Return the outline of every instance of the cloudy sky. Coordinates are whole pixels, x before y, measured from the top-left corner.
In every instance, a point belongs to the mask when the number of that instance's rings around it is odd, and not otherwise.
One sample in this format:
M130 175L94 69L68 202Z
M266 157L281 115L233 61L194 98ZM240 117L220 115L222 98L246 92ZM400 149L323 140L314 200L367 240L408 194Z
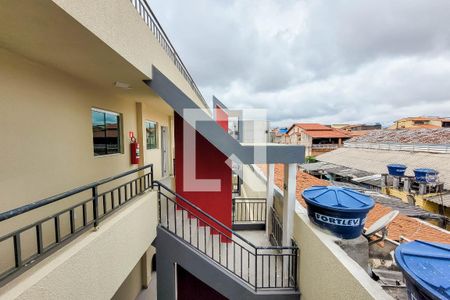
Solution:
M293 122L345 123L349 122L380 123L387 125L397 118L414 115L431 115L450 116L450 0L379 0L375 1L327 0L148 0L173 43L205 97L210 100L213 94L231 108L267 108L273 125L287 125Z

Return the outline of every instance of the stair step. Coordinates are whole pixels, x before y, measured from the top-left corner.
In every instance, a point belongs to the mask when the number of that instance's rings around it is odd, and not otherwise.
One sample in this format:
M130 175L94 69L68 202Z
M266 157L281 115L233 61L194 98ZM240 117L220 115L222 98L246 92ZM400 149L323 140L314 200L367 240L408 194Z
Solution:
M277 250L269 250L262 253L258 251L258 256L255 255L255 248L233 234L230 242L221 241L221 234L214 234L215 230L211 226L203 224L197 217L190 216L186 210L177 209L176 205L172 202L167 203L162 202L160 214L161 217L160 224L171 232L214 261L252 286L257 285L267 287L289 287L288 273L288 264L287 257L283 259Z

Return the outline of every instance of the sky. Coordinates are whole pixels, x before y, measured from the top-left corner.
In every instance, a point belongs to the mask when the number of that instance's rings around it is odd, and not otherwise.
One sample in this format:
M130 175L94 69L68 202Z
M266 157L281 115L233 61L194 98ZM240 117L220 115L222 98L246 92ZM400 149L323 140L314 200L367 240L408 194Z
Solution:
M294 122L347 123L381 123L387 126L400 117L426 115L450 117L450 0L387 0L367 1L345 0L190 0L148 0L149 3L204 96L209 102L214 95L230 108L266 108L272 126L288 126Z

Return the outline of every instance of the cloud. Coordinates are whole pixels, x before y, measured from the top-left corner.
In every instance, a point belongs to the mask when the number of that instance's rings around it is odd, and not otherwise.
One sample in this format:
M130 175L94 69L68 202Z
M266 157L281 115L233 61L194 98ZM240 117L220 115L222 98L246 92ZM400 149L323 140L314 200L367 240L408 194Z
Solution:
M151 0L151 5L204 95L209 98L214 94L231 108L268 108L270 120L277 126L296 121L331 123L354 122L381 122L387 125L397 118L409 115L433 115L450 116L450 20L448 16L450 2L446 0L422 1L418 0L378 1L374 2L341 0L332 1L318 0L297 1L293 0L195 0L191 1Z

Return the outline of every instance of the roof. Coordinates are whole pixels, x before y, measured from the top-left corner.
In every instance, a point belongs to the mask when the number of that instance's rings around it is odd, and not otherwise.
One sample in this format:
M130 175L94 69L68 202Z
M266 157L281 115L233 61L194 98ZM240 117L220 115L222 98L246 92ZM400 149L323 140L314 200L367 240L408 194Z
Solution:
M292 126L295 126L301 128L305 130L331 130L331 128L318 123L297 123Z
M431 242L450 243L450 233L437 227L425 222L405 215L400 213L389 226L388 237L393 240L400 241L402 237L412 240L418 239ZM297 177L297 187L296 194L297 200L302 206L306 207L306 204L301 196L303 190L312 186L326 186L330 185L330 182L322 180L298 170ZM382 204L376 203L374 208L369 212L366 224L367 228L377 220L392 210L393 209ZM284 166L278 163L275 167L275 184L281 189L283 189L284 173ZM261 166L262 169L267 170L265 166Z
M315 175L323 174L327 174L338 175L344 177L350 178L351 181L357 183L367 184L372 186L381 187L381 175L355 169L343 166L341 166L325 162L317 162L315 163L309 163L301 164L300 167L308 173Z
M398 198L383 194L379 192L363 188L354 184L345 182L338 182L334 181L333 185L346 187L354 189L364 193L371 196L375 201L375 202L399 211L402 214L406 216L422 219L441 220L442 216L438 214L432 213L418 206L414 206L404 202Z
M349 134L353 137L357 137L362 136L367 134L372 131L370 130L351 130L353 131L349 131Z
M387 173L387 165L395 163L407 165L406 175L413 176L413 169L418 168L431 168L439 171L439 181L445 183L446 187L450 187L450 154L396 151L369 149L349 148L344 147L322 154L316 157L320 161L360 170L376 174L380 174Z
M441 145L450 144L450 128L443 128L429 129L419 128L412 131L407 129L395 130L373 130L368 132L368 134L358 137L353 138L346 142L351 143L377 143L375 144L384 143L409 144L426 144Z

